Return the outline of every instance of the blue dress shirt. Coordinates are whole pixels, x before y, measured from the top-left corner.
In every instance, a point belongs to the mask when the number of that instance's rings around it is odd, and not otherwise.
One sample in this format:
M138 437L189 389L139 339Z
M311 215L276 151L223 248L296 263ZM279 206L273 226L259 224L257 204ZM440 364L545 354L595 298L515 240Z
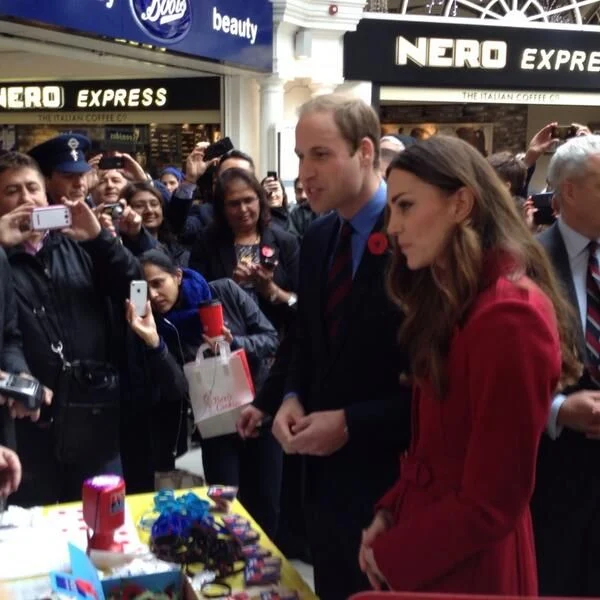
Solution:
M387 202L387 188L386 183L382 180L377 190L373 196L359 211L349 222L353 229L351 238L352 252L353 278L355 276L363 256L369 237Z

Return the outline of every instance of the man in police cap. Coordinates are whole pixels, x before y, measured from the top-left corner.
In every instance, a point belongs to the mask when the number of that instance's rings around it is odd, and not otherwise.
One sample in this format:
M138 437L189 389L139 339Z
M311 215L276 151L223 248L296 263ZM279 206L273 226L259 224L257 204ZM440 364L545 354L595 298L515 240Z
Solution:
M30 156L36 160L45 179L46 189L50 204L59 204L63 197L72 201L83 200L87 197L88 190L87 173L92 169L86 160L85 154L91 145L90 141L87 137L77 134L61 134L36 146L29 151Z
M89 192L88 173L93 169L86 160L86 153L91 146L90 140L81 134L61 134L36 146L29 151L29 155L37 162L44 177L47 195L49 204L60 204L65 199L72 201L86 201ZM138 255L156 246L156 242L142 225L141 218L129 207L125 206L116 213L103 211L101 206L96 212L102 226L110 229L114 235L120 234L125 245L133 254ZM118 215L118 223L114 221Z

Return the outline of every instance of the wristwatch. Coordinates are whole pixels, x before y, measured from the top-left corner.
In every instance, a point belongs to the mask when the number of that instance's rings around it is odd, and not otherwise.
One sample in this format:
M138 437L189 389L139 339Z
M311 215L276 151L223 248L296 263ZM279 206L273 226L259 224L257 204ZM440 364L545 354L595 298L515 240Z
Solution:
M287 304L290 308L295 306L297 304L298 298L296 294L295 293L291 293L289 298L287 302Z

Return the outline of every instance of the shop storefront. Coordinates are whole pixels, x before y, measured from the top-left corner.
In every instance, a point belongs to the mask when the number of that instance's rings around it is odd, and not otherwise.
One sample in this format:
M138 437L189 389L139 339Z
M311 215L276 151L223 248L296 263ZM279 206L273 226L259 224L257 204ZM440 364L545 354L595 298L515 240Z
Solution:
M203 77L190 79L155 79L126 81L28 82L13 82L0 86L0 142L3 148L24 151L52 136L61 133L79 132L91 138L95 151L114 150L131 153L145 167L164 163L180 164L199 141L215 141L221 136L221 83L219 77Z
M373 102L378 108L386 132L427 135L433 133L457 134L468 139L485 152L507 149L519 152L539 128L551 121L567 124L578 121L594 128L600 123L600 52L598 48L598 29L562 26L560 30L544 26L532 27L492 25L483 20L476 24L465 20L384 16L371 19L370 15L360 21L356 32L347 33L344 40L344 74L347 79L372 82Z
M2 146L24 149L58 132L81 131L90 136L97 147L127 150L148 166L158 161L180 163L198 141L214 141L227 131L239 145L240 140L255 137L255 124L242 121L233 134L230 129L232 107L256 103L258 98L244 98L242 89L224 85L227 77L256 78L271 71L273 26L270 0L180 0L169 2L158 0L62 0L59 4L34 0L0 0L0 34L10 32L10 36L0 36L0 50L12 52L13 59L26 67L16 73L7 68L0 77L0 139Z
M154 49L159 53L176 53L209 61L215 61L263 72L271 71L272 61L272 10L269 0L174 0L167 2L163 0L63 0L59 3L34 0L0 0L0 19L60 28L79 36L78 43L85 47L85 39L100 39L122 44L129 42L143 44L146 49Z

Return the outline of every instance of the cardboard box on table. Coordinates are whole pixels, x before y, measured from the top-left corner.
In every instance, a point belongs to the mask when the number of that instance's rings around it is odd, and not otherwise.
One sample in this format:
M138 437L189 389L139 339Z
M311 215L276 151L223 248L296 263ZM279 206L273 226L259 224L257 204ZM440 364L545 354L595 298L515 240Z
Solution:
M179 600L197 600L197 596L191 586L186 576L179 570L117 578L106 578L101 580L95 567L85 553L74 545L69 544L69 552L71 563L71 573L51 572L50 577L53 591L68 596L80 599L107 600L113 594L117 594L123 589L131 585L137 585L150 592L158 593L175 588L179 594Z

